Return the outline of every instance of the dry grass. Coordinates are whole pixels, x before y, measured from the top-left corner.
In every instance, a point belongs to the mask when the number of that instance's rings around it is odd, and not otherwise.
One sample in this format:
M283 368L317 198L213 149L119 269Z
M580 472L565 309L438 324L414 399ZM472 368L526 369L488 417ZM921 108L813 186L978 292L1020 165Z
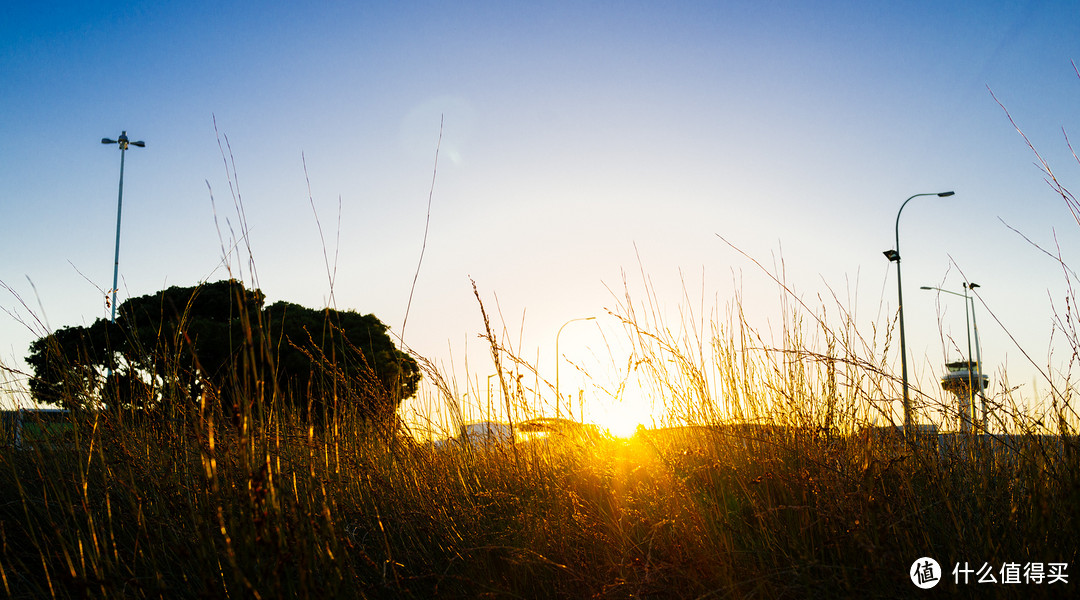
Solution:
M424 445L402 431L368 425L341 403L319 429L304 423L275 390L260 389L234 420L199 406L156 415L115 412L76 415L71 439L59 444L0 448L0 591L13 598L806 598L832 597L895 598L916 595L907 571L918 557L936 557L945 569L944 593L960 596L1064 596L1076 584L952 585L953 563L1055 562L1077 564L1080 538L1080 463L1069 384L1053 388L1051 412L1036 418L1021 411L1005 389L994 399L999 423L1014 435L906 439L879 425L894 418L879 400L896 397L897 382L884 361L892 343L891 329L860 331L841 303L815 310L798 302L777 278L784 301L780 341L772 341L748 324L737 296L726 318L684 306L678 321L669 323L649 287L638 297L626 290L611 315L623 327L643 389L686 427L640 432L630 440L606 438L584 444ZM483 315L506 414L531 414L538 402L501 377L536 370L497 341ZM437 401L460 427L462 412L447 376L419 356ZM243 236L221 247L257 284L253 259L242 262L225 249L245 248L247 226L224 146L222 154ZM1080 347L1072 312L1059 319L1075 350ZM915 395L921 411L948 411L930 398ZM336 268L326 259L331 296Z
M167 419L116 413L80 416L71 445L0 451L0 572L4 592L13 597L137 597L386 598L561 597L906 597L913 589L906 570L918 556L936 556L942 563L1032 561L1075 563L1079 537L1073 509L1080 500L1080 466L1074 437L1037 435L1036 429L1001 440L936 438L910 443L868 425L870 397L893 385L883 368L861 355L880 353L848 327L823 331L793 322L784 348L768 348L736 311L725 326L675 327L644 318L628 297L619 316L658 395L696 427L642 432L630 440L606 439L585 445L451 446L438 450L367 426L346 411L318 431L298 421L284 406L255 406L239 422L215 420L211 411L176 412ZM1013 587L1027 595L1053 594L1055 587L1031 585ZM980 596L989 588L971 585L951 591ZM807 337L826 340L824 352L812 349Z

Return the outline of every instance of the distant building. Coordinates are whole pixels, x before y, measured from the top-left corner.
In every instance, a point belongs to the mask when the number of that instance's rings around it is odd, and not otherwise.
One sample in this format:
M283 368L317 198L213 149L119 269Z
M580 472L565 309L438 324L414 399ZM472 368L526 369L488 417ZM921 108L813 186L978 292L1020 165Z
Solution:
M505 423L490 421L483 421L464 425L457 436L435 441L432 447L439 449L455 445L467 445L473 449L511 443L513 438L510 426Z
M516 443L547 443L558 442L562 443L571 442L582 443L595 441L601 437L599 427L592 424L583 424L572 420L557 418L538 418L519 423L515 429Z

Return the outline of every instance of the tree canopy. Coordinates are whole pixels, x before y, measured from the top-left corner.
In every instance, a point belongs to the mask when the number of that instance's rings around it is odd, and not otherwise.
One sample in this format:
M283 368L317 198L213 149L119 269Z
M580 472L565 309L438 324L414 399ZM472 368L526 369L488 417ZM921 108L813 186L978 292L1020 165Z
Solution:
M235 414L242 408L274 398L290 404L306 417L319 417L328 411L349 408L365 418L391 417L402 400L415 394L421 376L415 360L397 348L387 333L387 326L373 315L332 309L315 310L281 300L265 307L265 295L258 289L250 290L234 279L190 287L171 287L160 292L129 299L119 306L116 323L100 318L88 327L65 327L33 342L27 360L35 372L30 390L37 401L69 408L143 409L160 410L183 405L203 405L208 399L226 413Z

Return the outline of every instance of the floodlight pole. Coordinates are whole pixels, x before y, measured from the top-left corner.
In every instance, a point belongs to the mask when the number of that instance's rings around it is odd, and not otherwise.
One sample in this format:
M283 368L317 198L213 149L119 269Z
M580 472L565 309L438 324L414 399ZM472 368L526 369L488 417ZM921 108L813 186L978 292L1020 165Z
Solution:
M895 262L897 267L899 314L903 392L904 428L905 436L910 435L912 424L912 418L909 391L908 375L906 359L906 341L905 334L900 261L899 230L899 222L902 211L908 202L917 197L935 195L941 197L953 196L954 191L937 193L922 193L913 195L903 202L897 214L895 226L895 249L883 252L890 262Z
M145 147L145 142L141 141L130 142L126 135L126 131L122 131L122 134L115 140L107 138L102 138L101 144L118 144L121 151L120 173L119 184L117 218L113 281L111 291L112 295L111 302L111 316L110 321L115 323L116 309L116 303L118 287L118 273L120 238L122 207L124 164L125 155L129 145L133 145L139 147Z
M561 362L561 358L559 352L559 338L563 329L572 322L593 320L597 317L591 316L590 317L578 318L572 319L564 323L559 329L556 336L556 392L557 396L556 409L556 417L561 418L561 392L559 374L559 366ZM572 405L568 402L568 408Z

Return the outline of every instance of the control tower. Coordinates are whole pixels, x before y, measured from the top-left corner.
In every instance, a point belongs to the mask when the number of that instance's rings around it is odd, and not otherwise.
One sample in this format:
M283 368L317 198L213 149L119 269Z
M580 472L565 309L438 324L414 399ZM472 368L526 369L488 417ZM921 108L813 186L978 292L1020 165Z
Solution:
M983 392L989 385L989 377L981 372L980 364L976 361L959 361L945 364L947 371L941 379L942 388L957 397L960 429L963 433L971 433L973 423L977 422L979 415L976 409L976 397L981 405L982 423L985 428L986 420L986 404Z

